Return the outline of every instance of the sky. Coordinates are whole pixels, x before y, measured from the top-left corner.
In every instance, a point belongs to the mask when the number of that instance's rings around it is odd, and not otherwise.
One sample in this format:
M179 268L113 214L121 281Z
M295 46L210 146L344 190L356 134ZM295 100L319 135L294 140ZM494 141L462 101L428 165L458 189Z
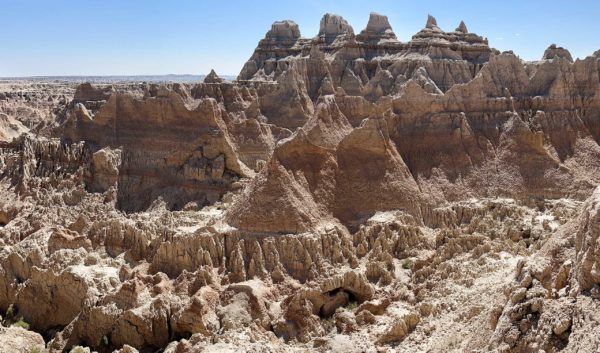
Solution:
M303 37L313 37L317 34L321 17L328 12L343 16L353 27L356 33L364 28L372 11L387 15L391 25L399 40L406 42L424 26L428 14L434 15L443 30L453 31L463 19L470 31L488 38L491 46L501 50L512 50L524 60L535 60L541 58L546 47L553 43L568 48L574 57L584 58L600 48L600 0L505 0L501 1L393 0L306 0L300 1L196 0L0 0L0 21L3 30L0 36L0 77L71 75L119 75L206 74L213 68L221 75L236 75L275 20L290 19L298 23Z

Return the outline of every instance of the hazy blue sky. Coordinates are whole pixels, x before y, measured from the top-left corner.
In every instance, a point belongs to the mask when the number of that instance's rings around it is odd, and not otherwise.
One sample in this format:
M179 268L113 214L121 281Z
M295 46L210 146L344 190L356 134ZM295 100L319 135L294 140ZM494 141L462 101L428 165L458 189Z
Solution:
M462 18L471 31L489 38L490 45L501 50L511 49L526 60L539 59L549 44L554 43L569 48L574 57L584 57L600 49L600 0L505 0L501 1L387 0L356 1L352 0L263 1L151 0L0 0L0 22L3 28L0 41L0 76L62 75L160 74L175 73L203 74L214 68L218 73L236 75L274 20L291 19L297 22L304 38L317 35L320 18L326 11L343 15L358 33L367 23L369 12L374 11L387 15L396 34L401 41L408 41L413 34L424 27L428 12L436 16L441 29L454 30Z

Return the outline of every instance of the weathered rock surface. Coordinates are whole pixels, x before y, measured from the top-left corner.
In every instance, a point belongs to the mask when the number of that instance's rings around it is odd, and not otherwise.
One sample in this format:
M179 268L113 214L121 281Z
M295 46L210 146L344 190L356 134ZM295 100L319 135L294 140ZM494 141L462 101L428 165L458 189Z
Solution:
M17 137L23 133L27 132L28 130L21 122L5 114L0 113L0 141L5 142L11 141L12 139Z
M242 70L239 79L274 83L279 86L293 87L292 91L278 93L302 98L305 124L292 139L277 147L267 168L251 184L247 195L231 211L232 224L242 229L263 232L302 232L332 216L347 226L369 216L368 198L359 192L361 186L368 187L377 198L375 211L401 207L416 215L429 205L418 200L435 198L434 203L461 199L465 193L479 197L497 196L516 198L526 202L541 198L573 197L584 199L597 183L590 169L581 170L581 163L597 166L599 153L597 125L598 61L592 57L574 63L562 48L550 47L545 58L567 59L525 63L511 53L501 54L487 46L487 40L468 31L463 21L455 32L445 32L438 27L435 18L429 17L425 28L415 35L409 43L377 39L373 42L375 33L393 33L385 17L372 13L368 27L356 37L342 18L328 14L322 18L320 35L312 40L298 38L283 57L260 46L246 65L255 67L257 71ZM360 124L378 119L386 121L378 131L392 143L383 150L391 152L410 176L389 174L395 181L405 179L408 184L397 190L402 196L388 190L372 190L376 175L354 175L360 179L354 182L341 180L347 175L343 170L386 170L374 156L349 152L351 159L344 159L345 142L334 148L332 142L320 145L306 134L322 111L323 97L332 93L334 106L355 129L346 140L366 129ZM337 140L345 129L318 130L320 141ZM280 213L258 215L254 210L264 208L267 204L276 206ZM336 200L328 185L344 196L356 195L357 200ZM388 195L396 201L387 207L382 195ZM359 144L371 148L375 141L368 138ZM302 162L295 156L285 156L292 151L307 158ZM352 210L357 201L362 210ZM283 183L288 185L286 192L281 190ZM290 125L277 119L278 124Z
M568 60L569 62L573 62L572 56L571 56L570 52L566 49L561 47L557 47L556 44L551 44L545 51L543 57L544 60L552 59L556 58L560 58Z
M46 347L42 336L34 332L29 331L19 327L0 327L0 353L29 353L37 351L40 352Z
M228 187L240 177L252 175L249 169L238 159L227 132L227 127L221 115L221 110L215 99L204 99L197 101L195 107L187 106L183 96L161 85L154 93L152 86L148 97L138 100L126 94L117 93L110 95L93 87L77 91L71 108L67 113L65 136L73 140L83 140L88 144L121 149L119 170L128 172L118 174L118 201L121 208L128 211L144 209L160 196L172 208L180 208L191 200L201 205L215 202L227 191ZM105 103L97 106L99 101L89 101L92 98L108 99ZM107 180L98 182L106 185ZM99 162L100 156L93 162Z

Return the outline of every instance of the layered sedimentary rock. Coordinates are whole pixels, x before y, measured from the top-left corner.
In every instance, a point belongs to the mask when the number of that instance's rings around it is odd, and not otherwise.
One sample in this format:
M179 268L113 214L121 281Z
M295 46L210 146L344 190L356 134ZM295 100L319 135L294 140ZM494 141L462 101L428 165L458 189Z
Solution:
M407 43L397 42L385 17L372 13L366 29L356 36L340 16L326 15L321 22L320 34L312 40L297 38L294 44L286 43L286 56L282 58L261 44L240 74L240 80L273 81L279 86L293 87L293 92L278 90L278 94L299 97L308 102L306 124L293 139L277 147L267 169L254 181L247 199L234 206L233 223L241 227L247 217L247 231L269 231L257 225L269 223L272 231L304 231L309 220L332 216L347 224L361 220L360 213L369 214L363 197L341 201L342 207L337 207L329 192L319 190L317 194L327 195L327 199L315 199L315 190L328 184L321 180L312 184L310 174L333 174L332 170L385 170L373 156L349 159L346 166L327 149L315 149L314 143L301 143L324 96L329 95L349 123L359 132L364 119L385 121L381 134L392 143L383 150L397 151L397 157L410 173L411 192L404 188L397 200L407 199L413 205L425 195L436 202L461 199L466 195L515 197L525 201L541 198L573 196L581 198L589 194L597 182L590 171L598 166L598 96L599 90L598 61L594 56L573 63L566 50L551 45L541 62L524 62L512 53L500 53L487 45L487 40L469 31L463 21L454 32L444 32L431 15L425 27ZM247 205L249 200L259 203L263 200L268 204L277 204L282 211L293 205L281 228L276 225L279 216L256 216ZM309 187L304 187L298 177L298 168L281 161L291 145L302 156L314 155L303 162L302 176L307 178ZM280 183L287 183L294 192L283 198ZM378 210L388 209L380 195L389 195L373 191L379 201ZM378 178L364 174L359 184L367 185ZM419 208L430 208L427 202L409 210L414 216L419 214ZM343 183L335 177L328 181L339 191ZM366 138L361 144L370 148L374 140ZM310 205L303 212L296 203ZM238 214L245 206L248 214ZM338 135L343 129L332 129ZM354 202L361 211L353 210ZM400 200L394 207L402 207Z
M357 40L361 42L377 44L382 41L397 41L396 35L395 35L389 22L387 16L382 15L372 12L369 17L369 20L365 29L361 31L359 35L357 36Z
M146 98L138 99L128 95L83 86L78 88L71 106L65 128L65 137L75 141L82 140L88 144L121 149L118 186L119 203L124 210L141 210L160 196L173 208L179 208L192 201L202 204L215 202L238 177L251 175L249 169L237 158L218 104L214 99L199 100L195 106L186 105L183 95L161 87L151 87Z
M418 215L418 186L389 138L385 119L366 119L360 127L353 129L335 103L333 97L325 97L317 107L318 114L293 136L279 144L268 165L254 181L246 193L229 212L231 223L243 229L261 232L302 232L316 228L324 222L339 220L349 226L358 221L367 219L377 211L384 211L392 209L404 209ZM271 205L277 205L275 215ZM360 169L360 165L369 167Z

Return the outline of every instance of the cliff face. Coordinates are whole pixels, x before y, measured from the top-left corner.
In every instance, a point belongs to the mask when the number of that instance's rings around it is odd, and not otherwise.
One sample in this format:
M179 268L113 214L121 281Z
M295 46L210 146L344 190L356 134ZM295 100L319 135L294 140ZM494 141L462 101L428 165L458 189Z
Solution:
M228 118L225 108L228 104L235 105L224 96L219 83L196 86L192 93L189 87L177 84L170 87L158 86L145 87L144 97L135 97L129 94L113 92L109 89L98 89L92 86L80 87L65 114L66 120L61 130L63 137L75 141L83 140L93 149L107 147L120 150L121 157L118 182L118 200L121 208L128 211L145 210L156 198L162 198L170 208L178 209L190 202L195 202L200 206L214 203L241 177L251 176L253 172L239 159L234 137L243 139L246 135L259 134L257 143L262 143L258 158L266 158L265 154L274 142L273 134L269 126L253 120L259 131L254 133L251 128L230 135L226 122ZM240 98L242 107L230 107L232 113L244 114L243 98ZM203 98L212 87L210 94L224 102L220 106L214 98ZM245 143L245 149L252 149L251 143ZM246 158L247 162L253 162L253 155ZM201 97L196 99L192 96L197 95Z
M486 39L469 32L463 21L454 32L445 32L438 27L435 18L429 17L426 26L407 43L398 42L385 16L371 14L367 28L357 35L342 17L331 15L323 17L319 34L314 39L304 39L295 34L284 39L267 34L240 73L239 80L255 82L274 82L280 89L274 91L282 102L291 99L300 106L305 117L282 122L281 117L291 115L270 109L270 99L259 101L268 120L273 115L278 124L291 127L306 121L305 126L296 133L295 140L303 140L302 131L306 129L324 97L342 113L346 121L359 132L365 118L385 120L381 134L406 170L410 172L412 188L403 190L397 200L405 199L415 206L422 200L431 200L409 210L414 215L436 203L468 197L495 196L511 197L530 202L537 199L568 197L585 198L599 181L592 171L597 168L600 154L598 129L599 93L599 60L594 56L573 62L567 50L551 45L539 62L524 62L510 52L502 54L488 46ZM375 211L388 209L382 195L390 195L389 190L383 193L374 188L369 194L378 199L379 206L371 210L364 201L365 195L353 200L346 198L361 189L355 186L350 193L342 190L343 206L337 207L326 201L326 213L350 224ZM353 155L343 163L326 164L337 173L345 174L339 170L386 170L375 156ZM264 178L280 174L266 169L255 182L262 183L247 199L257 201L272 194ZM328 174L319 158L308 158L302 166ZM371 187L376 177L356 174L358 184ZM281 145L274 153L271 164L282 162L280 157L287 146ZM357 145L370 149L375 140L364 138ZM344 149L329 145L330 154L339 154ZM232 215L241 227L241 217L235 207ZM274 224L271 231L288 231L293 228L278 229ZM339 191L343 183L336 179L335 188ZM296 34L298 27L288 22ZM263 223L276 224L262 217ZM337 134L344 130L332 129Z

